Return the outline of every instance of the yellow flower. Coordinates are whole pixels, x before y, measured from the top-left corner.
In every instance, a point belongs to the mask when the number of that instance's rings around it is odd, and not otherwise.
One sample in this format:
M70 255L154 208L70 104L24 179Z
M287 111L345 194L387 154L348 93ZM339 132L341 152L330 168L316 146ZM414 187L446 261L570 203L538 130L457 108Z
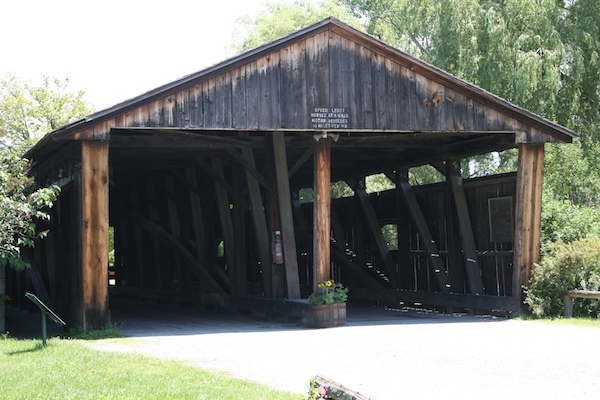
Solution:
M319 283L318 286L318 288L323 288L324 286L324 284L323 283Z
M331 285L332 287L332 283L331 280L329 280L326 282L326 286L330 287Z

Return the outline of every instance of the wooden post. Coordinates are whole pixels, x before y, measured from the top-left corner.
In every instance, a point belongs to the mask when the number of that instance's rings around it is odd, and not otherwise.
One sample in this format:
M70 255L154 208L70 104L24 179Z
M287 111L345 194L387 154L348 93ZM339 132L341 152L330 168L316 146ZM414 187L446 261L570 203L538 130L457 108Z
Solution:
M83 262L83 327L86 332L105 327L110 323L110 316L108 306L108 254L109 250L108 241L109 222L108 211L108 185L109 181L108 162L109 142L82 141L82 188Z
M331 204L331 190L330 163L331 137L319 137L317 141L314 160L314 190L313 213L313 289L315 292L318 283L331 278L330 259Z
M267 158L269 167L268 170L268 202L269 224L270 233L277 231L281 231L281 227L278 196L277 191L277 183L275 169L274 155L272 133L268 131L267 136L267 150L268 154ZM275 298L284 298L285 294L284 271L283 265L274 263L272 257L270 258L271 266L271 275L272 297Z
M242 167L234 165L233 172L233 184L236 189L232 197L233 205L233 235L235 242L235 267L231 269L230 280L231 294L243 296L247 294L247 287L246 270L247 262L245 210L244 181L244 172Z
M301 296L300 290L298 269L296 247L293 220L290 188L289 183L285 137L283 132L273 132L272 140L273 142L274 158L280 214L282 230L282 239L285 269L285 274L287 285L287 295L289 299L299 299Z
M517 299L521 311L527 311L523 303L524 297L522 286L528 284L535 264L539 262L540 254L541 209L544 155L544 144L519 144L515 220L513 275L513 282L512 293Z

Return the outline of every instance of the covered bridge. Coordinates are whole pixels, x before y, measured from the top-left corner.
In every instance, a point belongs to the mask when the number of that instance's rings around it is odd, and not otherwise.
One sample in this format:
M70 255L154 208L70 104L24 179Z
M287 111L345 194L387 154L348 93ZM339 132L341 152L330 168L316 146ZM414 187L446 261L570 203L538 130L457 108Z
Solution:
M315 282L332 277L350 287L350 297L396 307L419 305L484 311L519 312L523 300L521 286L527 282L539 252L544 142L571 142L574 133L331 18L51 132L30 151L39 183L59 185L63 190L53 212L49 237L36 246L28 279L12 272L6 285L15 300L29 287L45 298L72 324L82 324L88 331L109 322L109 294L219 306L269 310L307 298ZM465 180L461 179L461 158L515 148L519 149L517 173ZM444 182L419 187L408 184L408 169L431 164L446 177ZM394 183L395 189L368 194L364 178L382 172ZM330 182L346 182L352 196L330 199ZM114 267L109 265L109 232L114 232ZM386 225L398 230L393 244L381 229Z

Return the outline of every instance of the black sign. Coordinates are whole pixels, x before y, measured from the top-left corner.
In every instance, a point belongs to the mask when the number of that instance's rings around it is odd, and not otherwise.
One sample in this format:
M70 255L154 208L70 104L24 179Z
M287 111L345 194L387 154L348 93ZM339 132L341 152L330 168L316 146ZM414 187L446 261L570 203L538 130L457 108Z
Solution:
M349 116L346 108L334 108L322 107L320 108L314 108L310 115L312 128L319 129L349 129Z

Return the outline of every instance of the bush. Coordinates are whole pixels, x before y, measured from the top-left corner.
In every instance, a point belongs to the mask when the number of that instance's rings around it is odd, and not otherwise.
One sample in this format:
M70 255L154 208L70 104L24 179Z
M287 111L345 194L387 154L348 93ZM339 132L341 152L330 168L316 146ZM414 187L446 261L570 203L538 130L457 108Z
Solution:
M526 290L527 294L526 302L531 308L533 313L538 316L560 316L563 311L563 298L560 292L564 290L600 290L600 238L594 237L588 237L568 243L558 242L547 245L543 259L533 272L532 278ZM593 299L577 299L574 303L573 316L584 317L593 317L597 318L600 314L600 301Z

